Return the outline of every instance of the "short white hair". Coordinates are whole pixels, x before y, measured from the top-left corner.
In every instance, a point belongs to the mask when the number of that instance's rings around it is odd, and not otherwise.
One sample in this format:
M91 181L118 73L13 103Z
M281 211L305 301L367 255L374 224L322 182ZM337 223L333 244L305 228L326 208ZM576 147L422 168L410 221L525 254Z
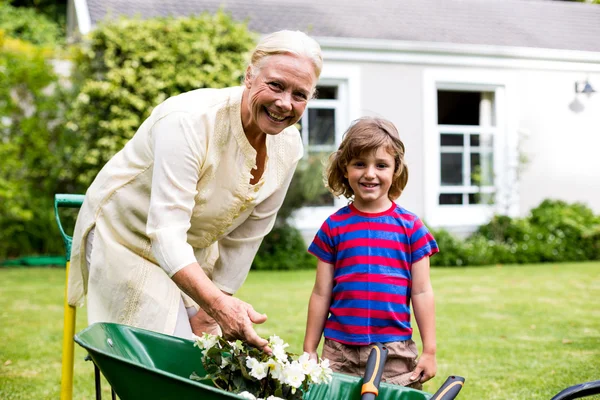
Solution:
M320 45L312 38L300 31L282 30L267 35L262 38L252 53L250 63L252 70L260 68L263 60L269 56L279 54L285 54L287 53L306 57L312 62L317 80L322 70L323 59Z

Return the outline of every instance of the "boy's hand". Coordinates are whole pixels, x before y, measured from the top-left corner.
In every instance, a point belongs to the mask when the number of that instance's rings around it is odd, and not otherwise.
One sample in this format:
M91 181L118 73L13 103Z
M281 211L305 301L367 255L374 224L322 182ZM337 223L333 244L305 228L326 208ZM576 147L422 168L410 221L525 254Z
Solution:
M413 373L410 377L411 381L417 381L423 383L429 380L435 376L437 371L437 364L435 354L423 353L419 359L416 367Z
M318 363L318 356L316 351L310 351L312 352L307 352L309 355L309 359L312 360L313 360Z

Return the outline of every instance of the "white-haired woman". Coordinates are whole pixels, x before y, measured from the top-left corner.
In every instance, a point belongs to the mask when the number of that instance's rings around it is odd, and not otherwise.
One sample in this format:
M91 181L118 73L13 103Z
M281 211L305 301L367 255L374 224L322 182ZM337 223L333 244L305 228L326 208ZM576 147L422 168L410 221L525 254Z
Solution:
M243 284L262 239L271 229L303 150L300 135L294 125L301 117L314 92L322 67L322 57L319 45L304 33L296 31L279 31L264 37L254 50L242 86L222 89L199 89L170 98L156 107L126 146L105 165L89 188L77 220L73 241L69 279L69 304L80 305L87 293L89 322L116 322L183 337L222 330L224 337L242 339L262 349L268 342L257 335L252 324L266 321L266 315L258 313L248 304L231 296Z

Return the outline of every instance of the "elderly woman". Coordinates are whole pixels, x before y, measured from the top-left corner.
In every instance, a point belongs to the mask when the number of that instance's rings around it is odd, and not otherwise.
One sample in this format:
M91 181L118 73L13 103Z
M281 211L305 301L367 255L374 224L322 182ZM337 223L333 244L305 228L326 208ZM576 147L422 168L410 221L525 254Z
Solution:
M105 165L89 188L76 223L72 249L68 299L71 305L80 305L87 292L89 322L116 322L183 337L222 330L224 337L241 339L261 348L268 342L257 335L252 324L265 322L267 316L255 311L251 305L231 296L243 284L262 238L271 230L303 150L300 135L294 125L301 117L315 89L322 66L320 45L299 31L281 31L266 36L255 48L242 86L222 89L198 89L171 98L156 107L126 146Z

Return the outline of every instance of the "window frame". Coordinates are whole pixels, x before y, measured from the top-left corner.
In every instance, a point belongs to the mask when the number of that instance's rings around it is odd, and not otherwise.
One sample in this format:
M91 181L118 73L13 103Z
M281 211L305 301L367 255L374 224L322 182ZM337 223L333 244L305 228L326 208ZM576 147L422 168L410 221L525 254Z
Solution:
M487 223L494 214L517 216L519 207L518 184L516 178L517 156L517 140L511 98L513 78L511 73L500 71L478 71L459 69L432 69L424 70L423 84L424 152L424 218L430 226L471 230L480 225ZM465 128L465 126L437 124L437 90L493 92L493 112L495 120L495 127L483 127L484 130L492 128L494 132L493 151L493 164L495 200L493 204L477 204L439 205L439 193L448 193L441 184L441 160L440 127ZM477 125L468 128L478 130L482 127Z

